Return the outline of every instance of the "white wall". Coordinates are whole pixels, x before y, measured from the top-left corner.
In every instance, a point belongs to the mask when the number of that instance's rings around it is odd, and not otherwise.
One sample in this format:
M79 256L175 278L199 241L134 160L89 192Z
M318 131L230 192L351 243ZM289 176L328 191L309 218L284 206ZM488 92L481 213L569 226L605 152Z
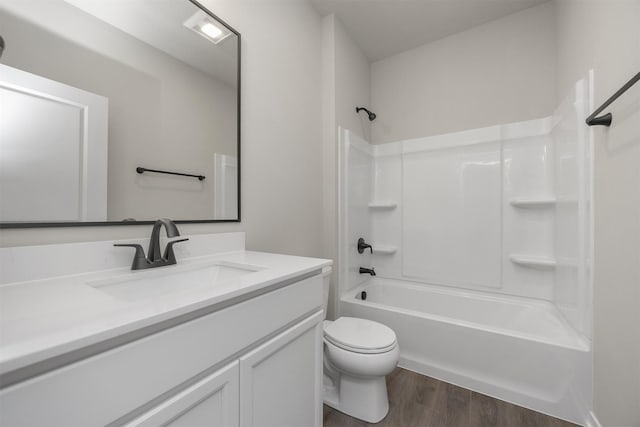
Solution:
M540 5L376 62L372 63L372 105L379 118L372 125L372 140L375 144L420 137L531 119L546 116L555 108L554 78L555 48L554 7L550 2Z
M369 61L352 39L340 21L334 17L335 45L335 85L336 125L348 129L366 140L370 140L371 123L364 112L356 113L355 106L361 106L370 107L371 83Z
M337 237L338 219L338 128L343 127L366 139L370 138L370 122L364 113L358 114L354 111L356 106L370 106L370 69L369 62L336 16L332 14L323 18L322 24L323 84L323 221L325 232L323 236L323 257L334 259L335 263L332 278L332 284L336 284L337 273L340 267L338 261L338 241ZM335 315L335 305L337 298L335 286L331 287L328 315L332 319Z
M274 0L267 2L256 0L203 0L203 4L242 34L242 178L242 222L238 224L197 224L179 226L183 234L205 233L241 230L247 232L247 249L313 256L322 255L322 163L321 90L320 17L308 3L295 0ZM147 236L150 232L150 226L123 226L119 227L93 227L22 229L0 230L0 245L7 246L107 239L122 239Z
M611 129L594 128L594 320L594 411L602 426L640 426L640 310L640 190L640 118L638 114L640 87L636 86L610 108L615 117ZM572 82L592 67L595 72L595 103L597 107L636 73L640 71L640 0L556 0L556 28L558 40L557 67L558 97L564 93ZM635 101L635 108L628 108Z

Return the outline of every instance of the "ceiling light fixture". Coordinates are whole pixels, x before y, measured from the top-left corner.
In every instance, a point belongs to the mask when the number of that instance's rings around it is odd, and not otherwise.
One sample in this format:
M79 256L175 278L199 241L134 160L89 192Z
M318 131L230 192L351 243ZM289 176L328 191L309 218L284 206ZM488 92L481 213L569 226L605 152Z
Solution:
M222 35L222 30L215 26L211 23L209 22L205 22L200 28L201 32L213 39L215 39Z
M215 44L219 43L229 36L231 33L228 29L217 22L209 15L202 11L199 11L185 21L183 25L203 37Z

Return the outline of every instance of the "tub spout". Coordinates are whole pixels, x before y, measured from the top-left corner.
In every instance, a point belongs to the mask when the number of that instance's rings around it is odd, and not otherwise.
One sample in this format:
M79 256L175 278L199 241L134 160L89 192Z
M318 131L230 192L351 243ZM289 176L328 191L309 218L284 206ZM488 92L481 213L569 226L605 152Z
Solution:
M376 274L373 267L372 268L368 268L360 267L359 269L359 273L362 274L369 274L372 276L376 276Z

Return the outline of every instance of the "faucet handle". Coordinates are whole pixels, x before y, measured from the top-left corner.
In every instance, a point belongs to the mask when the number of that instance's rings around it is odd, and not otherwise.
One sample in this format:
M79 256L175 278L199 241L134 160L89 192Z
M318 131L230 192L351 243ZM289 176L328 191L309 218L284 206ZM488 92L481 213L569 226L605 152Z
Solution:
M189 239L187 238L183 238L185 239L180 239L171 241L166 244L165 251L163 255L163 258L167 261L167 265L176 264L176 260L175 255L173 249L173 244L181 242L188 241Z
M133 260L132 265L132 270L137 270L145 267L149 263L146 257L145 258L144 250L141 245L137 244L115 244L112 246L119 247L134 247L136 250Z
M365 243L365 241L363 238L359 238L357 242L357 247L358 253L362 254L366 248L370 249L371 253L373 253L372 248L373 247L369 244Z
M115 244L112 246L119 247L132 247L136 248L135 258L136 257L140 257L145 258L144 250L140 244Z

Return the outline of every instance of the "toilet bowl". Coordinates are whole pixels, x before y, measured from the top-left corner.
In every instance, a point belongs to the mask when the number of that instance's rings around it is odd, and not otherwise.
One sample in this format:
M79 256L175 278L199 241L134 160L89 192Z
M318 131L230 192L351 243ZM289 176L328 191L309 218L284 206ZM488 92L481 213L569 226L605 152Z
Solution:
M377 423L385 417L389 408L385 376L393 371L399 359L399 349L394 331L383 324L365 319L346 317L341 317L333 321L324 320L324 390L323 399L325 404L350 416L372 423ZM328 295L330 269L325 275L325 295Z

